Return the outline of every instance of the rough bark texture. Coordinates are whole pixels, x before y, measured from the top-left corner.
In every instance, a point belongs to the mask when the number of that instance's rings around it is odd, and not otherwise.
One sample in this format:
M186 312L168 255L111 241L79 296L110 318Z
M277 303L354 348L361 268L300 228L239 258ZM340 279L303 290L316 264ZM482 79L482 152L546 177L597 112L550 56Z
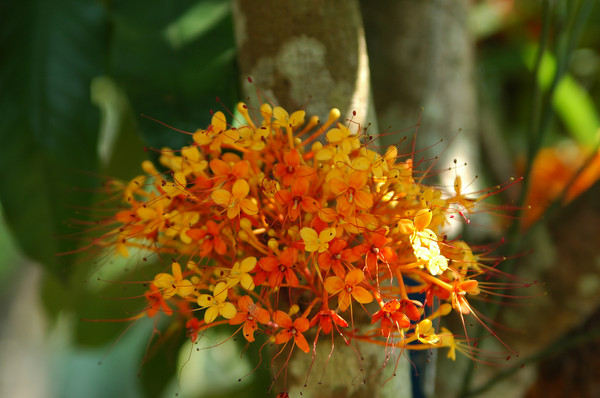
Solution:
M271 101L291 111L304 107L309 115L317 114L324 121L332 107L338 107L344 116L364 126L367 121L375 121L367 114L371 107L370 96L369 65L358 0L308 1L289 1L273 0L263 1L237 0L233 3L236 34L239 56L240 74L248 101L257 106L256 88L245 80L250 75L254 83ZM311 354L305 354L296 349L288 364L287 385L283 374L278 378L276 389L289 391L290 396L317 397L393 397L397 398L410 397L409 363L398 350L394 354L400 358L397 370L392 358L384 368L386 354L385 347L369 344L359 344L360 358L353 348L338 341L332 356L328 360L331 347L328 336L321 336L318 352L305 388L305 380L313 359ZM284 362L288 356L285 352L280 356ZM356 110L356 118L350 115Z
M360 118L366 119L369 105L369 69L360 11L357 1L336 0L324 2L315 0L299 1L281 1L271 0L258 2L238 0L233 2L240 71L246 93L251 100L256 101L255 88L247 83L246 78L250 75L256 85L274 102L292 111L304 106L310 116L315 114L325 121L331 107L338 107L345 116L354 110Z
M469 174L478 168L477 145L477 104L474 75L474 43L467 26L469 0L388 0L375 2L363 0L362 4L373 85L374 100L381 129L395 131L415 125L419 116L420 108L423 108L422 122L419 130L418 147L427 147L444 138L444 143L437 145L422 155L430 159L446 151L435 167L443 169L453 166L452 159L458 159L459 164L469 162L469 167L460 171L464 181L470 181ZM395 144L398 137L391 136L387 144ZM461 130L450 147L446 149L449 141ZM454 178L454 173L444 173L450 178Z

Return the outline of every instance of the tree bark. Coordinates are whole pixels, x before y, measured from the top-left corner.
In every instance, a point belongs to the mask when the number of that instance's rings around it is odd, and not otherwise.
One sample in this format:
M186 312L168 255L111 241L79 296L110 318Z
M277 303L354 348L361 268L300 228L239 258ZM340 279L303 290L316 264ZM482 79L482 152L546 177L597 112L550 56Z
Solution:
M372 73L374 100L380 127L384 130L394 131L415 125L419 119L420 107L423 111L417 143L419 147L429 147L443 138L444 142L419 155L433 160L437 155L443 154L437 161L435 169L445 169L454 166L453 160L457 159L459 164L468 163L469 167L460 170L464 181L470 181L478 167L477 122L477 103L474 73L474 42L467 25L469 0L446 1L442 0L387 0L375 2L363 0L361 4L364 17L368 51ZM445 173L440 177L451 186L454 173ZM397 138L392 135L386 145L394 144Z
M360 11L357 1L336 0L324 2L313 0L299 2L270 0L257 2L236 0L234 4L234 16L240 71L245 93L250 99L256 101L255 87L247 82L247 77L252 77L254 84L272 101L291 111L304 107L309 115L317 115L325 121L331 107L338 107L347 116L355 110L359 118L366 120L370 102L370 81L368 60Z

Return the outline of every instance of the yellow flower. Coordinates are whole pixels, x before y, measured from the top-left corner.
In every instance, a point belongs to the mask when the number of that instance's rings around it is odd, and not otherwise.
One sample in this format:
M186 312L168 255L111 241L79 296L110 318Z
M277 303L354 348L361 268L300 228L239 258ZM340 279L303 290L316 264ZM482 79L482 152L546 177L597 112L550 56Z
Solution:
M427 268L432 275L437 275L443 273L447 269L448 265L448 260L442 255L437 255L430 258L429 259L426 265Z
M277 119L273 124L286 128L287 126L294 127L304 124L305 116L305 111L302 110L296 111L290 116L284 108L278 106L273 109L272 115Z
M446 356L454 361L456 360L456 344L454 336L447 328L443 327L441 328L442 332L439 335L441 342L441 346L450 348L449 349L448 355Z
M349 154L353 151L359 149L361 146L359 138L355 135L352 135L349 129L345 126L338 122L338 127L330 130L325 134L330 145L334 146L338 148L345 154Z
M237 313L237 310L234 304L227 302L227 294L228 290L226 282L220 282L214 287L213 295L207 294L203 294L199 296L197 302L199 306L206 309L204 317L204 321L208 324L212 322L220 315L228 320L234 318Z
M231 192L223 189L218 189L212 192L211 196L215 203L216 203L227 208L227 215L229 219L235 218L242 210L245 214L252 215L256 215L258 212L258 207L254 202L246 197L248 196L250 189L248 182L242 179L238 179L233 185Z
M212 151L220 151L222 144L232 144L239 140L239 135L237 130L227 129L227 125L225 115L219 111L214 114L211 121L211 124L207 130L198 130L193 134L193 138L196 143L201 146L210 144L209 149Z
M172 267L172 274L166 273L161 273L156 275L153 282L161 291L162 298L170 298L176 294L184 298L193 294L195 289L191 282L187 279L183 279L180 265L176 262L173 262Z
M236 262L232 268L227 278L227 287L230 288L238 284L239 283L244 289L249 290L253 290L255 286L252 275L248 273L253 270L257 262L256 257L251 256L246 258L240 262Z
M440 341L440 336L437 335L430 319L425 319L418 323L415 329L415 333L419 341L426 344L437 345Z
M336 234L336 228L326 228L318 234L314 229L305 227L300 230L300 234L305 244L305 250L309 252L315 252L321 253L325 251L329 248L329 242L335 238Z

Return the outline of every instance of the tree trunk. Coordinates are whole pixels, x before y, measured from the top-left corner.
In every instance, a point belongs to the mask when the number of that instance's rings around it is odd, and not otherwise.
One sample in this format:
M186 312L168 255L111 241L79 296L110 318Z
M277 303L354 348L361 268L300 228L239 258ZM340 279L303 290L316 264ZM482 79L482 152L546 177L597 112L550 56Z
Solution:
M445 152L437 161L435 169L445 169L454 166L453 160L457 159L459 164L468 163L469 167L460 170L464 181L470 181L478 167L477 122L477 104L474 74L474 43L467 26L469 0L446 1L442 0L389 0L374 2L363 0L362 7L372 76L374 99L381 130L399 130L415 125L422 107L423 111L417 143L419 147L429 147L443 138L444 142L419 155L431 159ZM451 186L455 173L445 173L440 177ZM398 137L390 136L388 145L396 143Z
M325 121L331 107L338 107L345 116L355 110L359 118L366 120L370 99L370 79L367 53L360 11L357 1L338 0L323 2L312 0L298 2L270 0L258 2L235 0L234 5L234 18L240 70L240 75L244 83L244 89L250 100L256 100L255 88L247 83L246 77L252 77L254 83L269 99L290 111L303 107L309 115L317 115Z

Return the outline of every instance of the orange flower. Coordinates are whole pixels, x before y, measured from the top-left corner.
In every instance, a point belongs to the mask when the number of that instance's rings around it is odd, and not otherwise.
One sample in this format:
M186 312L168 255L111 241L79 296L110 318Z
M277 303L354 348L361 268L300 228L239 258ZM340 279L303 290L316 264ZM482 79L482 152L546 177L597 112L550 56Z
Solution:
M307 318L303 317L298 318L293 321L289 315L282 311L279 310L274 313L273 318L274 322L283 329L275 337L275 343L280 344L286 343L293 338L296 346L306 353L308 353L310 349L308 344L303 334L309 328L310 324Z
M207 257L214 251L218 254L222 255L226 253L227 246L220 234L220 226L210 219L203 228L191 228L185 233L192 239L196 241L202 240L199 255L202 257Z
M346 274L344 264L348 265L357 258L354 256L351 249L345 249L347 242L341 239L334 239L329 243L329 247L327 251L320 253L317 260L320 267L326 271L332 268L335 274L340 278L344 278Z
M430 307L434 305L434 297L436 297L440 300L444 301L450 298L450 292L436 284L433 284L428 286L425 292L426 297L425 300L425 304Z
M365 256L365 265L364 269L369 272L372 270L377 270L378 259L387 264L391 264L397 262L397 254L388 246L386 246L388 242L388 238L384 235L380 233L373 233L366 236L366 242L353 248L353 253L357 256Z
M337 196L342 196L348 203L353 204L362 209L367 209L373 207L373 198L371 194L362 189L365 188L368 178L368 172L362 171L356 171L345 175L344 178L338 177L332 178L329 182L332 192Z
M323 309L316 314L310 322L310 327L315 326L318 322L319 326L319 330L322 330L325 334L329 334L332 330L334 323L336 327L341 327L345 328L348 327L348 323L342 318L334 311L329 309Z
M149 288L150 290L145 293L145 297L149 304L149 307L146 311L148 317L154 317L158 312L162 312L170 316L173 312L164 299L159 288L153 283L151 283Z
M245 178L248 174L250 166L248 162L236 159L235 164L232 160L230 163L218 158L210 161L210 168L214 175L213 179L216 186L229 181L234 181Z
M530 185L525 204L531 205L531 209L525 213L525 227L529 226L536 220L541 217L550 204L564 194L563 204L568 203L585 191L600 178L600 152L596 152L590 162L582 171L585 159L591 154L588 148L580 147L572 143L557 147L543 148L537 152L531 171ZM580 169L581 173L577 174Z
M471 308L467 301L465 297L467 293L475 294L479 294L478 281L476 280L468 280L464 281L458 280L453 283L453 289L451 294L452 306L454 309L459 311L463 314L468 314L471 312Z
M201 325L199 320L197 318L193 317L187 321L185 325L187 338L188 336L192 342L193 344L197 340Z
M393 331L400 331L410 326L410 321L407 315L402 311L402 307L398 300L393 300L384 304L381 309L373 314L371 323L375 323L381 320L381 334L385 337L389 337Z
M295 149L293 149L289 152L284 153L283 158L283 163L279 163L275 164L273 172L274 176L280 179L284 186L291 186L295 179L305 179L308 181L310 176L314 175L315 171L313 168L306 166L300 164L301 158L299 152Z
M241 297L238 301L238 307L239 311L234 318L230 319L228 323L235 325L243 323L243 334L247 341L251 342L255 340L254 336L254 332L258 329L257 322L264 324L268 323L270 319L270 316L268 311L256 305L248 295Z
M421 314L418 308L424 306L420 301L414 300L403 299L400 303L400 310L407 315L410 320L415 322L420 320Z
M278 191L275 196L276 201L283 206L284 209L287 209L287 213L291 221L294 221L299 217L301 209L308 213L316 213L320 208L319 202L313 198L306 195L309 188L308 180L297 180L291 185L291 190L283 189Z
M332 276L327 278L324 283L325 288L327 292L333 295L339 292L338 305L341 311L345 311L351 304L352 298L360 303L368 303L373 300L373 296L364 288L358 285L364 281L364 273L359 269L355 268L346 275L344 280L337 276Z
M299 280L294 271L298 257L298 250L293 248L287 248L282 251L280 256L276 257L272 256L267 256L262 258L258 261L258 265L265 271L267 272L267 278L271 287L278 287L282 285L284 280L287 281L288 286L299 286Z
M131 182L113 184L122 206L106 223L108 231L97 240L98 245L109 245L125 256L131 247L142 253L153 252L155 258L187 259L187 270L174 261L170 272L156 273L145 296L148 303L143 315L154 316L160 311L170 315L176 307L185 325L188 337L195 343L204 330L227 323L242 331L247 342L253 342L260 323L277 344L297 346L306 353L317 344L321 331L332 336L334 329L349 343L351 339L385 345L387 349L419 349L442 345L452 347L451 335L437 332L431 320L448 314L453 308L462 315L471 311L466 295L480 293L475 277L485 274L490 267L478 264L485 256L472 252L466 243L439 238L446 221L455 214L457 207L470 209L492 191L480 191L466 197L459 176L455 182L454 193L447 194L437 187L422 184L432 169L413 172L413 160L398 161L398 150L393 146L382 156L370 147L371 141L351 118L346 125L336 124L341 114L334 108L325 122L314 116L304 125L304 111L290 113L265 102L257 110L239 103L239 127L229 127L222 112L215 113L207 129L194 132L194 144L180 150L162 149L159 160L168 169L161 173L149 160L141 165L146 175L134 178ZM369 313L373 325L355 328L347 325L359 320L341 318L342 311L357 309L376 299L380 309ZM426 294L424 305L407 297L417 291ZM308 344L303 332L313 328L314 344ZM203 310L203 319L191 315ZM254 122L250 112L263 118Z

